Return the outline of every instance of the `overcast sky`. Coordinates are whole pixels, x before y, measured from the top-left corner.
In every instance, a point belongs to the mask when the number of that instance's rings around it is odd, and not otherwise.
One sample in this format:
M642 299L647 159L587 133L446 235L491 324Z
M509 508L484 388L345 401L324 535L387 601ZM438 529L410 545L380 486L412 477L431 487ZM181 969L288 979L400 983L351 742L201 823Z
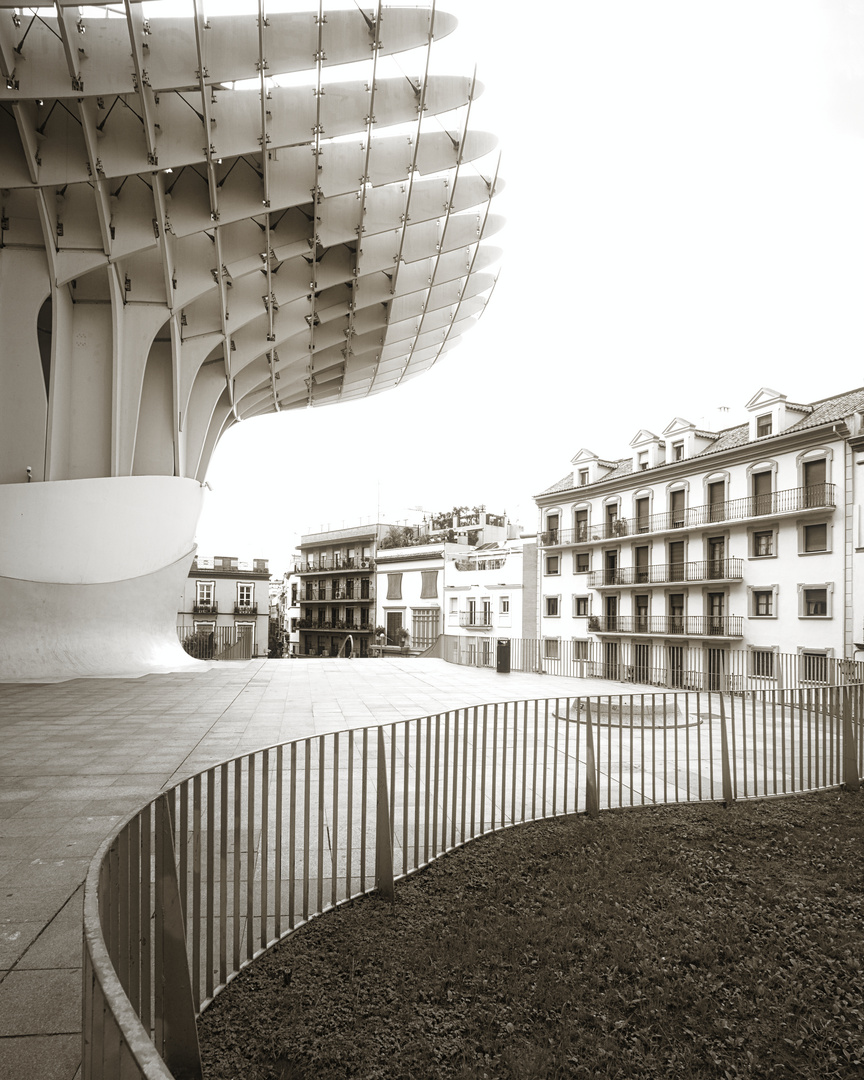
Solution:
M458 62L469 75L473 56L486 91L474 109L472 125L498 134L506 186L495 207L508 221L491 243L504 249L499 282L478 325L429 372L389 392L357 402L268 416L236 425L217 446L207 478L212 488L197 534L200 552L267 558L281 571L303 532L373 520L405 520L413 506L431 510L481 503L534 529L537 515L532 496L570 472L570 459L583 446L611 459L627 455L631 437L643 426L659 433L674 416L712 423L718 407L728 407L731 424L757 389L766 384L798 401L811 401L864 384L864 6L833 0L558 0L540 4L447 0L438 5L461 19L439 69Z

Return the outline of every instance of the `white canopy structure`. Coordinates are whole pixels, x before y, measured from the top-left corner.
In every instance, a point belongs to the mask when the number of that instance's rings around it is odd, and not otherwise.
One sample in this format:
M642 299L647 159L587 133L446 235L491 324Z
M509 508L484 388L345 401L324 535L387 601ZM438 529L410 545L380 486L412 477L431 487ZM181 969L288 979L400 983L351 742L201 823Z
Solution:
M493 151L495 139L469 130L470 106L479 89L470 78L430 75L431 45L456 27L453 17L433 9L376 7L266 15L262 0L249 15L207 16L200 0L191 0L187 18L147 18L142 5L18 8L0 1L0 674L0 680L173 669L189 662L177 644L173 626L178 589L188 570L208 462L220 435L235 422L267 412L333 403L379 392L426 370L477 320L494 283L495 252L480 245L500 224L488 212L497 179L471 163ZM419 48L421 70L384 74L385 57ZM363 61L363 74L342 80L338 67Z

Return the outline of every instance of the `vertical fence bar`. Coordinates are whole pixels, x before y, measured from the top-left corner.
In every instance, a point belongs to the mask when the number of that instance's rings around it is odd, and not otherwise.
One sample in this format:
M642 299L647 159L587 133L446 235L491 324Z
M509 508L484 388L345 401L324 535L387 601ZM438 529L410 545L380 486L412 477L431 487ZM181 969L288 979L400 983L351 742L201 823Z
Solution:
M324 782L325 760L325 741L323 736L319 736L317 740L318 744L317 798L317 860L316 867L317 879L316 902L316 914L323 910L323 886L325 831L325 787Z
M127 992L134 1010L141 1017L141 973L142 965L141 956L143 936L141 921L141 879L142 875L141 858L141 817L137 814L130 822L128 828L129 848L129 988ZM145 871L149 879L149 862Z
M283 745L278 745L276 751L275 777L276 783L275 800L274 843L274 938L279 939L281 935L282 898L283 852L283 790L284 784ZM349 773L349 784L348 811L349 815L348 844L350 853L350 810L351 806L350 785L350 771ZM350 884L350 854L348 875ZM349 764L350 760L350 737L349 739ZM350 896L350 886L348 892Z
M481 836L485 831L485 823L487 760L488 713L488 705L483 704L482 725L481 762L480 793L480 820L479 825Z
M842 715L843 753L843 767L842 780L845 787L851 791L858 791L860 787L860 777L858 769L858 758L855 733L853 722L853 695L849 687L844 687L841 692L840 710Z
M441 839L442 850L447 850L447 818L450 769L449 761L450 753L450 731L449 712L444 714L444 750L442 792L441 804L442 808Z
M429 863L430 859L430 781L432 761L431 742L432 730L430 717L424 718L425 730L424 790L425 794L423 801L423 864Z
M433 858L439 853L438 839L438 806L440 771L440 714L435 715L435 744L432 804L432 854Z
M351 729L347 734L347 792L346 815L346 875L345 880L346 898L350 899L353 894L352 885L353 839L354 759L354 733Z
M390 815L388 799L388 785L386 755L383 728L378 727L377 782L375 877L377 890L392 903L395 899L392 856Z
M214 981L214 931L215 921L214 890L215 882L214 878L215 816L215 770L211 768L207 772L207 800L206 815L207 839L206 862L206 932L205 953L206 961L205 984L205 994L207 998L213 997Z
M262 949L266 949L269 939L268 927L269 917L269 838L270 824L269 817L270 765L270 750L266 749L261 753L260 840L260 889L259 893L260 913L260 925L259 944Z
M591 818L596 818L599 813L598 779L596 766L592 719L591 698L586 698L586 721L585 725L586 735L586 812Z
M146 1031L150 1032L152 1028L152 989L153 985L152 972L153 958L151 927L151 853L151 805L143 807L140 814L141 858L139 906L141 939L140 946L141 968L140 972L141 992L139 1015Z
M729 742L727 730L725 702L722 692L719 696L720 702L720 716L722 783L723 800L726 806L731 806L735 798L732 782L732 776L729 758Z
M233 970L240 970L241 924L242 920L241 911L242 849L242 757L237 757L234 762L233 793L233 809L232 896L233 910L232 933L232 950Z
M338 843L339 803L339 736L336 732L333 737L333 784L331 842L331 904L335 907L338 901L337 887L338 881ZM395 746L395 732L393 742Z
M470 830L469 837L473 839L476 835L476 800L477 778L477 753L478 731L478 707L473 707L472 736L471 793ZM466 715L466 732L467 730L467 713Z
M202 815L202 792L201 773L193 776L193 807L192 830L193 835L192 854L192 917L191 922L187 919L187 927L191 925L192 951L192 984L195 1003L201 1002L201 988L200 984L201 966L201 909L202 877L201 873L202 855L201 819Z
M228 916L227 912L228 854L228 763L223 763L220 767L220 855L219 859L220 875L220 897L219 901L220 915L219 950L219 984L224 985L227 980L227 932Z
M297 817L297 742L293 742L290 749L289 808L289 879L288 914L289 928L293 930L296 916L296 839Z
M369 728L364 728L362 734L361 797L361 841L360 864L360 888L363 893L366 889L366 865L368 809L368 742Z

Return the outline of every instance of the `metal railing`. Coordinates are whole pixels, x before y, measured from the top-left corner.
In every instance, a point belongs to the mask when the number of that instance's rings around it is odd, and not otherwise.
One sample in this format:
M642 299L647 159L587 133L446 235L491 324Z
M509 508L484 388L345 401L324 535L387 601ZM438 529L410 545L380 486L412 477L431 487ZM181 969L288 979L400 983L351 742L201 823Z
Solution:
M193 605L193 614L218 614L218 602L214 602L210 603L197 603Z
M741 691L760 689L764 690L864 684L864 662L831 657L819 650L783 654L768 647L733 648L707 640L699 643L635 642L624 640L605 642L592 639L542 639L509 637L511 671L528 673L539 672L573 678L600 678L672 689ZM495 648L485 655L460 636L442 635L437 656L457 665L492 668L496 666Z
M234 615L257 615L258 611L258 607L257 603L247 604L234 603Z
M330 602L334 601L344 603L367 602L375 598L374 588L370 588L365 591L351 593L343 587L338 589L324 588L307 591L305 595L298 597L299 603Z
M482 610L478 612L467 611L459 613L459 624L461 627L490 629L492 625L491 612L484 613Z
M309 561L300 567L299 574L339 571L346 571L368 569L374 569L376 561L372 558L356 558L324 559L317 562Z
M361 632L371 632L373 628L373 624L368 622L360 623L350 623L344 620L328 620L320 621L308 619L300 619L297 624L299 629L316 630L347 630Z
M635 616L589 616L588 621L588 631L600 633L703 636L743 637L743 616L689 616L679 615L657 616Z
M688 582L741 580L743 576L743 560L739 558L720 559L612 568L589 572L587 583L589 587L601 588L616 585L647 584Z
M834 484L822 483L676 510L665 513L613 519L589 526L581 522L577 528L548 530L540 534L541 546L562 546L686 528L698 527L730 521L835 507Z
M308 919L375 888L392 899L394 882L477 836L527 821L604 808L747 798L857 785L862 763L856 732L864 717L864 687L850 687L731 696L696 693L554 698L474 706L378 727L322 735L246 754L186 779L135 814L102 844L87 874L84 903L83 1079L139 1077L151 1080L202 1076L194 1018L239 971Z
M250 626L217 626L212 630L206 630L192 626L179 625L177 629L178 637L185 651L195 658L202 660L246 660L252 658L254 636Z

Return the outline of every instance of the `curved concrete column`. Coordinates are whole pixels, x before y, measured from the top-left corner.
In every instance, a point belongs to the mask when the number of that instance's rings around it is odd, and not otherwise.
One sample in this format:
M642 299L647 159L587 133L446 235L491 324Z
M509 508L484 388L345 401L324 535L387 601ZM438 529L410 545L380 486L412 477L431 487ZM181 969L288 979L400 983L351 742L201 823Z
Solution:
M194 550L194 533L203 503L203 487L187 478L146 476L90 479L0 486L0 681L39 681L83 677L129 676L207 667L184 652L176 636L176 615Z

